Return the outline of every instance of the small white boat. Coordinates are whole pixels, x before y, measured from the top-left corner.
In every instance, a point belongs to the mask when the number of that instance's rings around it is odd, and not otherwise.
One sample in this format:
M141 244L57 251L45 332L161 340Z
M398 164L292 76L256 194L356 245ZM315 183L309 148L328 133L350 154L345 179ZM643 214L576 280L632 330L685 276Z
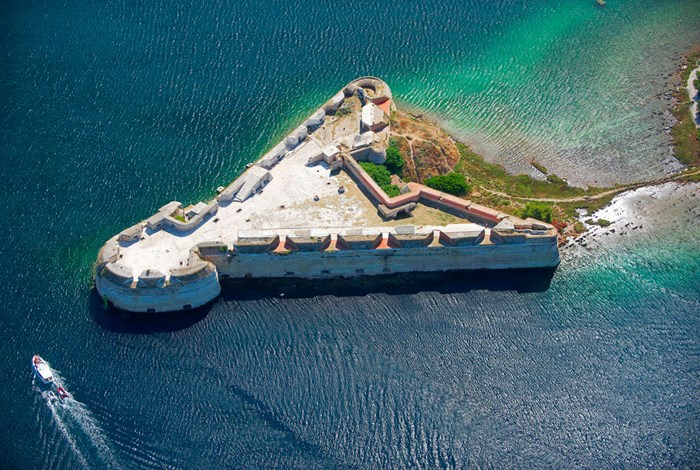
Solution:
M54 403L58 401L58 397L56 395L53 391L49 391L48 394L49 399L51 403Z
M34 355L32 359L32 366L35 373L40 380L45 384L53 384L53 375L51 370L48 364L38 355Z

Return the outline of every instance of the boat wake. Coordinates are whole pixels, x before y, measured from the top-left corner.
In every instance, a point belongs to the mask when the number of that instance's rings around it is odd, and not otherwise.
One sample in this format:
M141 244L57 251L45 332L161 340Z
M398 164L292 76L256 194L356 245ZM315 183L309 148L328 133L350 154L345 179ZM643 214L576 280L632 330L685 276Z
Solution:
M54 423L81 465L87 468L99 467L122 468L109 444L104 432L96 419L84 403L82 403L66 393L66 397L61 397L55 390L60 388L64 390L63 380L56 369L53 369L55 389L48 388L34 379L34 385L49 409Z

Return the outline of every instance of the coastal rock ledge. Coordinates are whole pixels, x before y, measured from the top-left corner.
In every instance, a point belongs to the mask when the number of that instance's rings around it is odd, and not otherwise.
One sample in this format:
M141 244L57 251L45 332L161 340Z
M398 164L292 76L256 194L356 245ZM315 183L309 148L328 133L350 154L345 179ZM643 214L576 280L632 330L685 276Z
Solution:
M400 194L390 198L365 170L360 162L384 163L390 139L392 115L397 109L389 86L377 77L362 77L348 84L228 186L217 188L218 195L211 202L185 206L176 200L165 205L156 214L110 238L100 251L96 268L96 289L105 301L124 311L150 313L177 311L200 307L217 298L221 291L219 279L274 278L327 279L337 277L375 276L396 273L538 268L553 268L560 264L556 230L552 225L529 218L524 220L415 183L398 182Z

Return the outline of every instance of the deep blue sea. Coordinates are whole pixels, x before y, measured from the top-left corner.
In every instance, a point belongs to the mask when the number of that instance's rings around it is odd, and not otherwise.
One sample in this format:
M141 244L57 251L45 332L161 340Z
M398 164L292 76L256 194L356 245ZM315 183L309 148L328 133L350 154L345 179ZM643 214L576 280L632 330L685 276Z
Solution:
M0 6L0 177L2 252L0 259L0 370L4 394L0 439L0 468L572 468L688 468L700 465L700 185L668 186L621 198L610 211L616 231L599 230L562 252L562 265L546 283L529 274L464 277L338 292L233 287L209 308L191 315L129 320L101 310L92 288L93 264L100 246L113 234L145 218L171 199L189 203L210 197L346 83L360 75L377 75L388 81L401 105L428 114L491 160L515 172L529 172L532 158L578 185L604 185L652 178L677 170L663 127L671 123L665 92L672 90L681 56L700 40L700 3L696 0L608 0L604 9L591 0L306 1L5 1ZM30 358L38 352L52 364L76 400L67 406L51 405L31 374Z

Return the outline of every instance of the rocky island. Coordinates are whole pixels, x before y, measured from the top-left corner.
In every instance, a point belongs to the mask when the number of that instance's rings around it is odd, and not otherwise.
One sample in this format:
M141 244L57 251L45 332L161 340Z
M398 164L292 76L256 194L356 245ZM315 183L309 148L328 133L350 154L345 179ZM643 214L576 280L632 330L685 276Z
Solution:
M187 206L175 201L162 206L156 214L112 237L101 249L96 268L96 288L103 299L121 310L149 313L184 310L203 306L221 293L220 279L294 278L315 279L383 275L395 273L537 268L555 268L559 262L556 227L531 217L518 217L417 182L406 182L394 173L386 182L374 173L386 172L388 150L398 148L411 155L406 162L406 181L451 170L461 157L453 141L447 152L439 139L451 139L444 133L429 135L398 113L389 85L375 77L362 77L348 84L228 186L218 188L215 199ZM425 146L434 147L444 161L432 159L432 165L445 168L428 168L420 156Z

